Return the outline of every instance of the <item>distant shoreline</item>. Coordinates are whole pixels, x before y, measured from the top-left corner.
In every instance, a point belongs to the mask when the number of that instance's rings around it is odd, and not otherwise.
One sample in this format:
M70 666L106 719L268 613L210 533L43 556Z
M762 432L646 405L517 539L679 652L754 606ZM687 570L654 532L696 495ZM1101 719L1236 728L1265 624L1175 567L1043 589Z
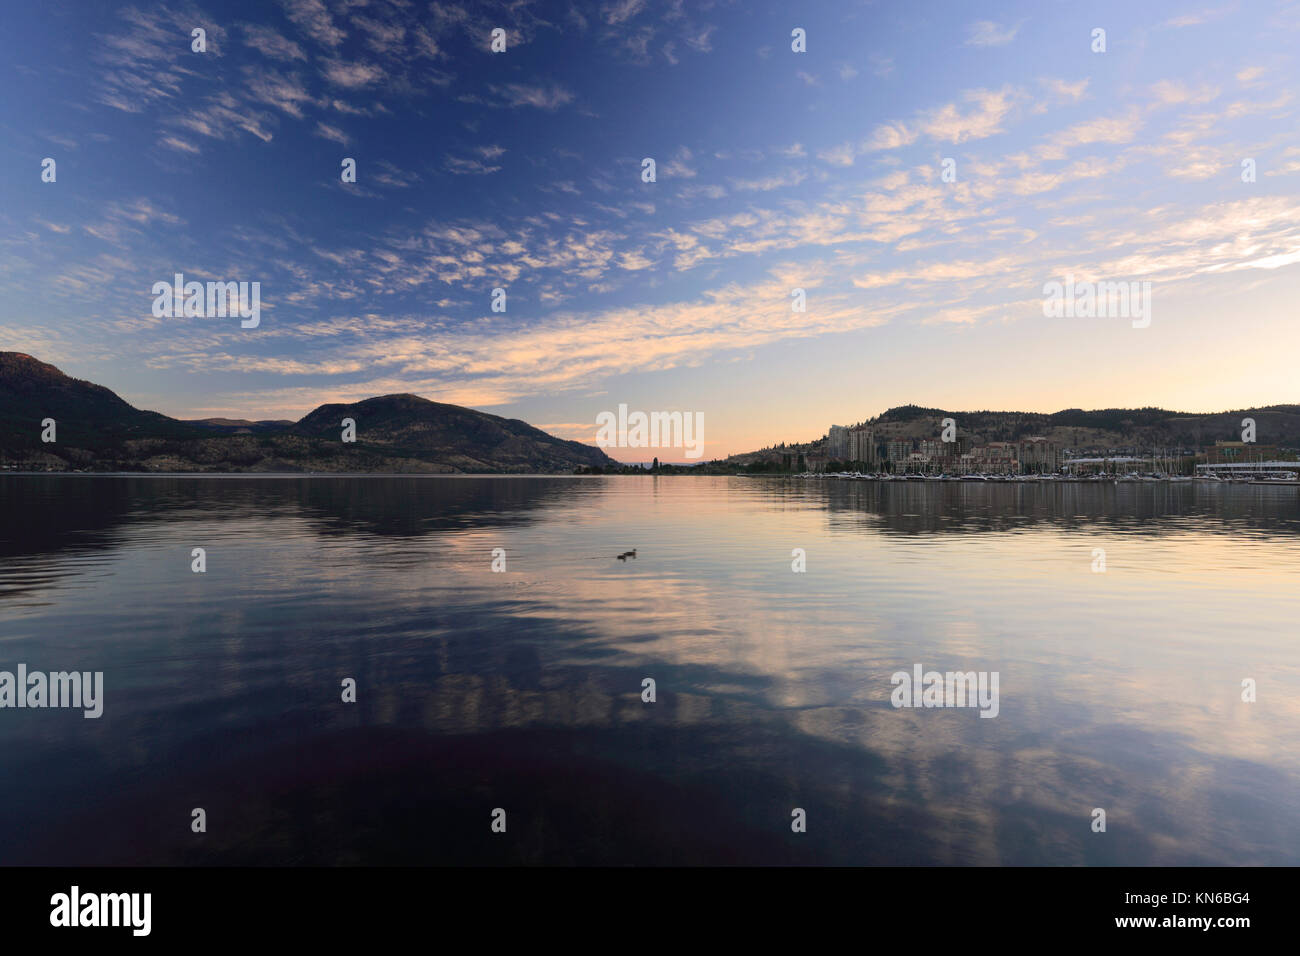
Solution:
M433 473L411 472L170 472L101 471L89 472L65 471L0 471L0 476L93 478L98 477L133 478L242 478L251 479L264 478L297 479L320 478L411 478L434 479L478 478L565 478L624 477L620 475L577 475L570 473Z
M692 477L803 480L903 485L913 487L957 484L966 487L981 487L1011 485L1051 486L1056 484L1110 486L1191 485L1198 488L1207 486L1300 487L1300 481L1189 479L1175 482L1168 479L1094 478L1057 475L1045 478L1035 475L1013 475L983 480L946 479L864 478L843 478L833 475L806 476L784 473L744 473L690 472L656 473L646 470L642 476L635 473L605 474L538 473L470 473L436 474L412 472L335 472L300 473L296 472L116 472L34 471L0 471L0 476L88 478L103 478L270 479L344 479L367 478L454 479L573 479L654 477L659 478Z

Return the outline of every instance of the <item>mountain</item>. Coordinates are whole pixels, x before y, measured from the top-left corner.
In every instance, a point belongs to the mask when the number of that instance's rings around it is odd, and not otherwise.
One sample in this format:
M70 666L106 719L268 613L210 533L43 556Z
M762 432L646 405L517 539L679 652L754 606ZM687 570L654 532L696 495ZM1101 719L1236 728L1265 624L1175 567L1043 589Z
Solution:
M526 423L406 394L381 396L355 403L322 405L298 421L210 419L183 421L134 407L107 388L67 376L57 368L20 352L0 352L0 463L50 470L72 469L145 471L260 472L282 471L432 473L568 473L577 469L616 464L598 448L552 436ZM56 421L56 442L41 442L43 419ZM355 421L355 442L342 441L344 418Z
M327 404L315 409L288 430L294 435L338 445L342 419L349 418L356 422L358 448L384 449L387 454L439 462L450 470L465 472L498 471L515 472L570 471L577 467L615 464L602 450L579 442L560 439L517 419L507 419L455 405L438 403L408 393L376 397L351 404Z
M107 449L131 438L153 436L177 437L193 433L185 424L154 412L138 410L105 387L67 376L55 367L24 353L0 352L0 448L40 448L40 421L52 417L57 423L58 443L84 449Z

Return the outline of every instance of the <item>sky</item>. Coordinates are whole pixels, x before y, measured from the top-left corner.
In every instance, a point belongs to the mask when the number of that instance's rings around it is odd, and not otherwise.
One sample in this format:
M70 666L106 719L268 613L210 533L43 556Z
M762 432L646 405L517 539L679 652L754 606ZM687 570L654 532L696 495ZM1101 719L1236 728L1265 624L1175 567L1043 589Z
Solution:
M404 391L527 421L555 434L594 443L602 411L680 411L702 417L706 458L816 437L898 405L1038 411L1135 406L1211 411L1300 401L1300 67L1300 2L704 2L632 0L599 3L262 0L246 3L8 4L0 55L0 350L22 351L114 390L135 405L178 417L298 418L318 405ZM238 317L155 316L153 286L180 273L188 280L259 282L260 324L244 329ZM1077 282L1150 282L1150 319L1044 315L1044 285L1070 276ZM356 183L341 181L343 159L356 160ZM505 311L493 311L493 289L505 290ZM205 30L206 50L193 50L193 29Z

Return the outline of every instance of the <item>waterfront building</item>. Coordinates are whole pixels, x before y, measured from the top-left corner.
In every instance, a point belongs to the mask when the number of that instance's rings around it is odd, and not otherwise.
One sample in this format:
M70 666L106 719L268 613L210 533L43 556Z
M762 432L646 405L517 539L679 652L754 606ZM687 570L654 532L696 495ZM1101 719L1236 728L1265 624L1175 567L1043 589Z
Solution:
M1236 464L1275 459L1279 457L1276 446L1236 441L1216 441L1214 446L1206 450L1206 463L1214 465L1223 464Z
M1060 443L1041 437L1028 437L1017 443L1016 450L1020 468L1026 473L1054 473L1060 470L1062 459L1062 451Z
M826 448L827 457L831 460L845 460L849 458L849 428L831 424L827 439Z
M972 450L971 467L974 472L993 474L1014 474L1019 472L1016 443L999 441L977 446Z
M848 429L848 460L863 463L869 466L876 465L876 453L873 429L865 426Z
M912 452L913 446L911 440L892 440L887 443L886 448L887 459L891 462L897 463L902 462L906 462Z

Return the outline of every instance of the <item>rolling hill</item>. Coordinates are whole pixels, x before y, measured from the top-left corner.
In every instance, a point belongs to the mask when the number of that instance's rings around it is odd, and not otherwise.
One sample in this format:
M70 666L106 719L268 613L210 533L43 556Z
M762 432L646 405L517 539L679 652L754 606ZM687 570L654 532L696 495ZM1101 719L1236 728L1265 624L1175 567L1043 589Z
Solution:
M210 419L187 421L136 408L105 387L67 376L57 368L20 352L0 352L0 463L49 470L209 472L550 473L567 473L583 467L614 465L601 449L552 436L526 423L406 394L380 396L355 403L322 405L298 421ZM41 422L49 417L56 421L56 442L41 442ZM356 441L342 441L342 419L356 421Z

